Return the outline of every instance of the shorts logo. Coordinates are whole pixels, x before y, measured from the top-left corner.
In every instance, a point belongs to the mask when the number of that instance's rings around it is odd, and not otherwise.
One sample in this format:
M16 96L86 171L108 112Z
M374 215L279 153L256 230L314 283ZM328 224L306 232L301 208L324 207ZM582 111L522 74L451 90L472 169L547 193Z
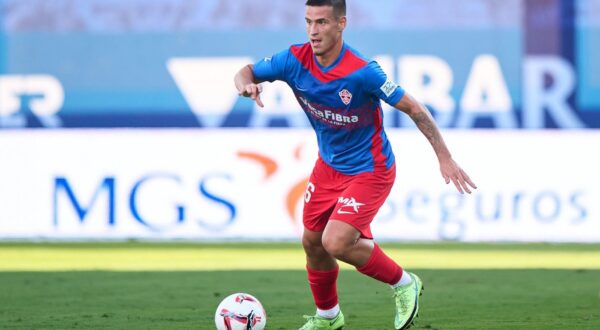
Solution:
M344 89L338 93L343 103L346 105L350 104L352 98L352 94L346 89Z
M381 91L388 97L396 90L397 86L394 82L389 79L387 79L385 83L380 87Z
M352 198L339 197L338 200L338 204L344 204L338 209L337 213L340 214L358 214L359 210L359 207L365 205L364 203L360 203L355 200L355 198L351 197Z

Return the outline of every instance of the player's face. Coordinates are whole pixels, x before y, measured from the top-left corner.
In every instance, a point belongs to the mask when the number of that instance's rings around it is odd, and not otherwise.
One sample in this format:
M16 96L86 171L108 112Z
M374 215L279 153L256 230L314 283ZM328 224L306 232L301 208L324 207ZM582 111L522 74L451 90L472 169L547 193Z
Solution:
M306 6L306 17L307 31L313 52L317 56L321 56L325 55L334 49L336 45L341 43L342 34L346 21L345 17L336 18L334 15L332 6Z

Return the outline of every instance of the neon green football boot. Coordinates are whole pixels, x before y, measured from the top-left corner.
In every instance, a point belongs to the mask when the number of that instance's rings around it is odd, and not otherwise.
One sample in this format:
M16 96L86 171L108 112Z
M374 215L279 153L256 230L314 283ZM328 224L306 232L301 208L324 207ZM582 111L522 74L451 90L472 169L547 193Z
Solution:
M343 329L344 323L345 325L344 317L341 310L336 317L332 319L328 319L317 315L311 316L303 316L308 321L298 330L339 330Z
M421 279L416 275L412 273L409 273L412 279L411 283L394 289L394 296L396 304L395 329L408 329L413 325L414 319L418 316L419 304L419 298L424 289Z

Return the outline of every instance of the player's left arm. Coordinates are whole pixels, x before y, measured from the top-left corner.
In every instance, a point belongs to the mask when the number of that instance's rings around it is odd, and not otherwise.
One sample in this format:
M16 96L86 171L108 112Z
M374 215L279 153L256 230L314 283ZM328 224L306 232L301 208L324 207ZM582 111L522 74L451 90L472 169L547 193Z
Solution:
M420 103L407 93L404 93L401 99L393 106L407 114L414 122L418 128L425 136L433 147L440 164L440 171L447 185L451 180L460 193L471 193L469 186L476 189L476 186L464 170L454 161L432 116L425 106Z

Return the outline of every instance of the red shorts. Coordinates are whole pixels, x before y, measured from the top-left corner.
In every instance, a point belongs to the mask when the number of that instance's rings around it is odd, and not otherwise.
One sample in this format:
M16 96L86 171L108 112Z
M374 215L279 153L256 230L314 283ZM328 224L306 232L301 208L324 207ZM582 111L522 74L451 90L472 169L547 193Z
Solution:
M361 233L361 237L372 239L370 225L378 211L389 195L395 179L396 170L394 165L388 170L380 172L368 172L355 175L345 175L335 170L319 158L316 163L308 183L304 201L303 218L304 227L309 230L319 232L323 231L329 220L337 220L345 222L353 226Z

